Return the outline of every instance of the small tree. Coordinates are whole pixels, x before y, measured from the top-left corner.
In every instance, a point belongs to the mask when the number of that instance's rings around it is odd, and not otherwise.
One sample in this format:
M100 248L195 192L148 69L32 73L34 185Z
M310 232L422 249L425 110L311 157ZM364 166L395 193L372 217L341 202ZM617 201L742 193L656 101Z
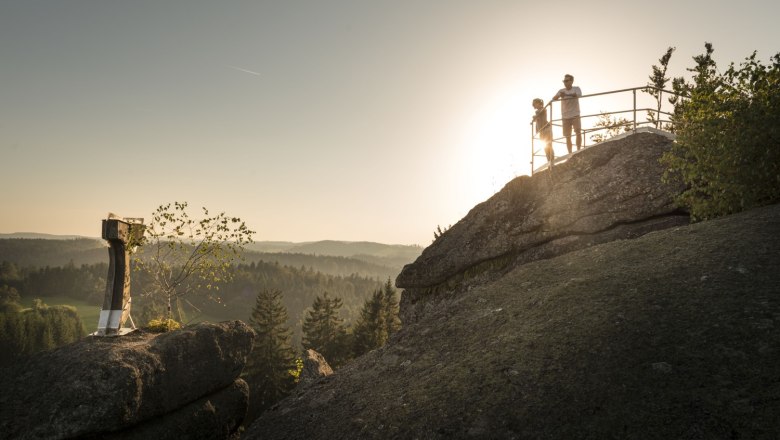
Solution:
M336 367L348 360L351 354L344 320L338 316L343 303L340 298L330 298L326 291L322 297L318 296L315 299L311 309L307 313L303 323L303 332L302 345L304 350L311 348L323 355L330 365Z
M647 89L643 90L655 98L657 105L656 112L648 111L648 121L654 124L656 128L661 128L660 126L663 90L666 86L670 79L666 76L670 59L676 47L669 47L666 52L659 60L660 66L656 65L651 66L653 73L649 77L650 81ZM669 99L672 104L676 103L676 99Z
M244 373L251 388L250 416L250 420L267 408L288 394L295 384L295 378L291 371L297 371L295 355L291 342L291 333L287 325L288 317L287 309L282 302L282 293L278 290L261 290L256 297L256 301L251 314L250 323L256 334L253 350L248 358L247 367Z
M142 242L133 244L142 244L134 258L137 269L146 273L149 277L148 290L143 294L166 303L168 319L173 317L173 304L176 304L176 319L181 320L181 306L179 301L187 295L199 289L215 292L219 289L219 284L230 280L232 276L231 265L234 260L243 258L242 253L245 245L252 242L253 231L249 230L240 218L227 216L224 212L212 216L204 206L201 219L192 219L187 211L188 206L187 202L176 202L172 204L160 205L152 215L151 221L147 224ZM217 294L209 294L209 299L221 301Z
M440 225L437 225L437 229L434 232L434 236L433 243L447 231L451 228L451 225L446 227L443 230Z
M631 122L623 117L617 117L613 120L611 116L605 113L601 113L598 120L594 126L603 129L599 132L590 136L591 140L597 143L603 142L621 133L631 131Z

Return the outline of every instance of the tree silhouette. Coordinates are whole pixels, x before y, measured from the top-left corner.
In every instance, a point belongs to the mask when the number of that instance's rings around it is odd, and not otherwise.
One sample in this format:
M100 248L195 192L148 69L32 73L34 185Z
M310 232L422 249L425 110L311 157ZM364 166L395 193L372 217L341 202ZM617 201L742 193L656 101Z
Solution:
M295 355L291 341L291 333L287 325L288 317L287 310L282 303L282 292L278 290L270 290L264 289L257 294L250 320L250 324L256 335L253 349L248 359L244 374L250 386L251 399L249 413L250 420L289 393L295 382L295 378L289 371L295 369Z
M343 304L341 298L330 298L326 291L322 297L317 296L314 301L312 309L308 311L304 320L302 345L304 350L313 349L323 355L331 366L338 367L350 358L350 350L344 320L339 317L339 311Z
M400 329L400 321L398 317L399 306L395 290L389 278L382 288L376 290L370 298L366 300L353 329L353 350L355 356L359 356L384 345L391 335Z

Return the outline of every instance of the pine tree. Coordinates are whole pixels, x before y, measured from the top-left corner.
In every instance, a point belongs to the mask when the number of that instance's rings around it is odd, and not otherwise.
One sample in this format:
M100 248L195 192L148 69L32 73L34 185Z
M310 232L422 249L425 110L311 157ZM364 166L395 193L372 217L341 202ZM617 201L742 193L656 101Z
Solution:
M390 336L400 329L400 321L398 317L399 306L396 296L396 292L389 278L384 286L373 293L372 297L366 300L353 330L353 349L356 356L364 354L385 344Z
M294 378L289 371L295 369L295 354L291 344L291 333L287 325L288 316L286 307L282 304L282 293L278 290L262 290L257 294L256 301L251 314L250 323L256 334L253 350L250 354L245 372L246 379L250 386L250 403L248 418L250 420L289 393L295 382Z
M9 365L13 363L17 358L22 356L25 344L24 337L24 323L23 316L20 312L21 308L18 304L12 303L0 304L0 336L0 353L3 353L0 357L0 366Z
M303 324L303 334L302 345L304 350L313 349L323 355L331 366L337 367L344 363L351 356L347 334L343 319L338 316L343 303L340 298L330 298L326 291L322 297L317 296L314 301L312 309L308 311Z
M353 329L353 350L355 355L359 356L382 346L386 342L388 335L385 320L386 315L384 290L380 289L375 291L371 297L366 300Z
M384 286L384 309L385 315L384 319L386 327L386 330L388 337L399 330L401 326L401 322L399 318L399 303L396 297L396 291L391 282L390 278L388 278Z

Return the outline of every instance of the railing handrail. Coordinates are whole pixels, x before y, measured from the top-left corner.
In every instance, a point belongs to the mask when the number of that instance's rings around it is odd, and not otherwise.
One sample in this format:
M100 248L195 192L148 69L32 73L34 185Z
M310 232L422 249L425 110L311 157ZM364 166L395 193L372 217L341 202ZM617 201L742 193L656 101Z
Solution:
M653 86L643 86L639 87L636 87L617 90L604 92L595 93L581 96L580 99L590 97L619 93L630 91L642 90L643 91L648 89L652 89L676 95L678 95L677 93Z
M657 128L663 124L673 124L673 120L660 120L661 115L671 117L673 114L658 107L654 108L645 107L641 108L637 108L636 95L637 91L647 92L649 90L655 90L659 92L659 100L663 93L667 93L674 96L685 97L685 95L672 91L650 85L641 86L588 94L575 98L580 100L582 99L613 94L632 92L633 96L633 105L631 109L606 112L603 111L597 114L579 115L580 119L597 117L603 115L610 115L626 113L633 113L633 118L627 122L623 123L617 123L613 126L609 127L600 127L588 129L581 129L583 137L583 148L586 147L585 143L584 134L596 131L606 130L613 127L621 127L629 125L633 125L633 131L636 132L637 126L651 124L655 124ZM564 137L555 138L552 134L553 127L560 127L563 125L555 123L563 121L562 118L553 118L553 103L557 100L551 99L541 108L547 113L549 110L549 115L547 124L543 129L549 127L551 134L551 141L553 145L560 142ZM535 156L546 157L542 150L537 151L533 142L539 138L534 128L535 114L531 121L531 174L535 172L534 165ZM646 115L651 113L656 114L659 119L652 121L637 122L637 112L644 112ZM568 158L569 154L560 158L561 159ZM559 162L559 158L556 158L553 163ZM576 99L574 98L562 98L565 99ZM542 129L538 130L541 134Z
M647 86L635 87L622 89L603 92L594 93L580 96L576 99L581 99L598 96L621 93L631 91L635 91L639 90L643 91L651 89L671 94L677 96L681 96L679 93L660 88L653 86ZM554 100L551 98L543 108L547 108L552 106ZM561 98L564 99L575 99L573 98Z

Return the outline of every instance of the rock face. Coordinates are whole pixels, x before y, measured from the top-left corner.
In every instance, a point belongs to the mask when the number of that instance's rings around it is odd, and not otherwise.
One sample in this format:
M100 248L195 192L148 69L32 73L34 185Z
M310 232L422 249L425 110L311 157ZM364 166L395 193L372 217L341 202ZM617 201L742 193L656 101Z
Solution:
M242 440L419 439L779 439L780 431L780 204L714 220L649 233L635 239L612 241L519 266L497 280L465 290L394 334L386 345L346 364L333 374L298 390L262 415L242 436Z
M397 286L404 289L401 302L402 319L405 324L412 322L428 311L434 300L444 294L496 279L508 270L531 261L549 258L596 244L621 239L638 237L651 231L687 224L690 218L674 206L673 199L683 188L661 184L663 169L657 160L670 148L672 140L661 133L645 132L600 144L576 153L566 162L555 167L553 172L546 171L512 180L500 192L474 208L460 221L440 236L415 262L404 267L396 281Z
M216 324L205 323L166 334L157 334L138 331L122 337L92 337L27 359L24 364L3 372L0 400L0 438L27 439L53 439L82 438L118 439L175 438L208 439L229 438L238 428L246 412L249 387L239 378L254 339L254 331L241 321Z
M309 349L305 351L303 358L303 368L300 377L300 383L303 384L309 383L330 375L333 374L333 370L322 355L313 349Z

